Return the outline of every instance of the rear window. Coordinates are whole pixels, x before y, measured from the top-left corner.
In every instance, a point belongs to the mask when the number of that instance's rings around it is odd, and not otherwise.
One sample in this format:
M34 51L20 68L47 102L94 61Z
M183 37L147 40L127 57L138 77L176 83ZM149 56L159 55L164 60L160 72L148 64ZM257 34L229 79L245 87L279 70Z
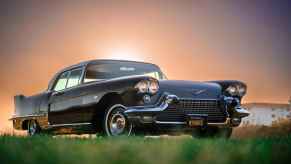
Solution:
M59 91L79 85L81 81L82 71L82 69L73 69L75 70L67 71L61 74L57 80L57 81L53 89L55 91Z
M82 73L82 70L80 69L75 70L71 71L69 76L66 88L68 88L76 86L80 84L81 77Z

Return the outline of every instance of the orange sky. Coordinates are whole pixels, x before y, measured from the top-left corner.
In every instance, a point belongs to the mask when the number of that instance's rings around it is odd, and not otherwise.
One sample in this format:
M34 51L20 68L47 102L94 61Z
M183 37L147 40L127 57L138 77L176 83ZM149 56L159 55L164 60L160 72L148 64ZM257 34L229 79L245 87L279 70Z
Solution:
M13 1L0 5L1 21L0 36L0 71L1 79L0 108L1 112L0 119L0 129L9 125L7 120L13 110L13 95L20 93L30 95L45 90L50 79L56 71L64 67L84 60L100 58L117 58L152 62L160 66L170 79L199 80L235 79L245 81L248 85L248 92L244 102L267 102L286 103L291 94L290 83L290 37L285 34L290 34L289 14L283 4L279 5L272 2L247 4L242 1L235 3L228 1L221 3L210 1L168 1L130 1L118 2L100 1L96 2L78 1L65 1L61 3L57 1L42 2L36 1L32 2Z

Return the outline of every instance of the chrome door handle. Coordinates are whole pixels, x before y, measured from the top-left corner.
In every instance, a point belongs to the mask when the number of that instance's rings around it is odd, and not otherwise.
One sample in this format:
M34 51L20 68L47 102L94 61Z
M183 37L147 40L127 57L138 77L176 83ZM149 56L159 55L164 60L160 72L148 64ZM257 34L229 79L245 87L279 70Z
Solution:
M52 96L59 96L64 94L64 92L54 92L53 91Z

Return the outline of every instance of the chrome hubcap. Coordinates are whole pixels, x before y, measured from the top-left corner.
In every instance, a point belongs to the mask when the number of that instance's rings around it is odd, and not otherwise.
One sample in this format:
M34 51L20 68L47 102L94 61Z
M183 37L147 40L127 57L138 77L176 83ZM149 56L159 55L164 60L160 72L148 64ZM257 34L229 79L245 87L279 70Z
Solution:
M126 129L126 119L123 114L119 113L116 113L112 115L109 125L109 128L112 135L114 136L118 135L123 134Z
M37 129L36 124L33 120L31 123L30 121L29 128L29 133L30 135L34 135L36 132L36 127Z
M111 107L106 114L105 119L105 129L107 136L130 136L133 127L131 123L129 122L128 121L126 115L124 115L123 111L127 108L120 104L116 104Z

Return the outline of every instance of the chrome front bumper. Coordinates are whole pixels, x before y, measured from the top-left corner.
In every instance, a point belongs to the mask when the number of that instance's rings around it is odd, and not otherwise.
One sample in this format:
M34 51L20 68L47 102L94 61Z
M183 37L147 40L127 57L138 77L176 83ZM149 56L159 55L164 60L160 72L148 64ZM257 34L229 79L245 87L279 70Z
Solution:
M158 104L151 106L144 106L128 107L126 111L124 112L131 123L136 124L154 124L152 123L159 125L159 124L170 125L187 125L187 122L168 122L156 121L155 116L161 112L162 112L167 109L170 104L179 102L179 98L175 95L165 95ZM235 118L233 118L227 117L225 121L226 122L216 123L207 122L207 126L237 126L241 123L241 118L248 116L250 112L238 105L233 108L235 114Z

